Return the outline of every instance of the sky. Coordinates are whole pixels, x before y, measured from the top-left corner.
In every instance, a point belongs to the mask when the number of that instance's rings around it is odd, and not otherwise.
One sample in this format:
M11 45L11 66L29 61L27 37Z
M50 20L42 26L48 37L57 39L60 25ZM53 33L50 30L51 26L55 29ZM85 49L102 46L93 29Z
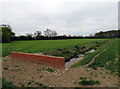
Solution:
M10 24L14 33L15 31L16 35L24 35L27 33L33 33L36 31L40 31L42 32L48 28L49 29L54 30L60 35L64 35L62 34L69 35L83 35L83 36L87 35L101 31L105 31L114 29L118 29L118 1L116 0L91 0L66 0L21 0L14 0L8 1L10 0L3 0L0 5L0 9L2 14L0 16L0 23Z

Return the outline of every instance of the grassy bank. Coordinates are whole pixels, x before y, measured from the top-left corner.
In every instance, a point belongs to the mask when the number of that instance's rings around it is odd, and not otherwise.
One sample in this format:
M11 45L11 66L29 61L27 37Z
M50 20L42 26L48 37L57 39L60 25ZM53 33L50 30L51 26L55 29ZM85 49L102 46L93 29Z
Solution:
M97 67L105 67L110 70L113 71L114 71L118 69L118 64L116 60L116 59L118 56L118 39L114 39L114 40L109 46L106 50L97 57L96 57L94 62L88 66L93 68Z
M97 56L94 60L88 67L95 69L97 69L97 67L104 67L109 70L113 72L117 71L118 69L119 62L117 61L120 61L116 58L118 58L118 53L120 56L120 50L119 52L120 48L119 46L118 48L118 41L120 44L120 40L119 42L118 39L111 39L111 42L107 45L100 47L95 51L91 53L86 54L81 61L79 61L71 66L72 67L76 67L81 65L85 65L91 62L94 56L95 57L98 53L103 52L101 54ZM105 50L105 51L102 50L106 49Z
M95 51L91 53L87 53L83 58L83 59L72 65L70 66L72 67L76 67L81 65L85 65L92 61L93 57L97 55L99 53L103 51L108 45L105 45L109 42L107 41L105 42L104 43L101 47L98 47Z

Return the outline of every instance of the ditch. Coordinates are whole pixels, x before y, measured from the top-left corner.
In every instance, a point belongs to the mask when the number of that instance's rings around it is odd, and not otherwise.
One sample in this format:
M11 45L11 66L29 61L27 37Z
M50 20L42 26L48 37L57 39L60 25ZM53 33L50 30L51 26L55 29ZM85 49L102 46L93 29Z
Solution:
M95 49L90 49L90 50L85 52L84 54L82 53L78 54L77 56L73 58L68 61L65 62L65 67L69 67L72 63L76 61L85 55L85 54L90 53L95 51Z

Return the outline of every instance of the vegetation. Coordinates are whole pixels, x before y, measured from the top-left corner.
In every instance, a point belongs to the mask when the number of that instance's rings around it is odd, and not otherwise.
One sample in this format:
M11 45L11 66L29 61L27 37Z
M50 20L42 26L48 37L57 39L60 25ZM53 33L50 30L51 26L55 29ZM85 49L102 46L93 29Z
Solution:
M3 62L11 61L9 60L11 59L7 59L3 60Z
M98 53L103 52L95 58L95 59L88 67L95 69L97 69L97 67L104 67L109 70L113 72L117 71L118 69L119 62L116 58L118 57L118 39L117 38L115 39L111 39L109 44L104 46L102 46L97 49L95 49L97 50L91 53L86 54L81 61L79 61L71 66L72 67L76 67L81 65L85 65L91 62L93 58L94 57L98 54ZM102 50L106 49L105 50L105 51Z
M14 36L15 36L15 32L14 34L11 29L8 27L1 27L0 30L0 36L2 34L2 42L5 43L9 43L10 42L10 38ZM3 33L1 33L1 32L2 32Z
M6 81L3 77L2 82L2 88L5 89L17 89L15 87L17 86L13 85L13 84L14 83Z
M97 55L99 53L103 51L108 45L105 45L109 42L108 41L104 41L104 45L102 44L101 43L102 46L98 48L93 52L86 54L83 58L83 59L72 65L70 66L72 67L76 67L81 65L85 65L92 61L93 57ZM99 44L100 44L100 43L99 42ZM95 67L94 68L95 70Z
M109 46L106 50L97 57L95 59L93 63L88 66L92 68L99 67L107 67L105 68L114 72L116 71L114 70L118 70L118 61L117 63L116 59L118 56L118 50L117 52L118 48L118 39L115 39Z
M59 49L64 48L70 48L75 46L76 45L83 46L83 45L92 43L105 40L106 39L71 39L67 40L40 40L24 41L13 41L10 43L3 43L2 46L2 55L3 57L8 55L9 53L8 49L10 49L10 51L23 52L27 53L40 52L51 50Z
M47 67L43 67L43 70L53 73L51 72L55 72L55 70L51 68Z
M9 69L5 67L4 70L8 70Z
M96 84L100 84L101 83L97 80L98 81L91 80L87 80L83 79L83 80L78 82L78 84L84 85L84 86L88 85L92 86Z

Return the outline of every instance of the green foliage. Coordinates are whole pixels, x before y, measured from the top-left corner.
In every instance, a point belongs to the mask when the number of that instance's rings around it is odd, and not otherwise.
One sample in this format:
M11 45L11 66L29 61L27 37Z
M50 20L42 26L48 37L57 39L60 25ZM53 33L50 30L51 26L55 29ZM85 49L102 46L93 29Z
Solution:
M43 84L41 83L39 83L39 86L43 86Z
M77 83L85 86L88 85L92 86L96 84L100 84L101 83L97 80L98 81L90 80L84 80L80 81Z
M37 85L40 83L38 81L34 83Z
M37 69L37 71L41 71L41 67L40 69Z
M53 72L55 72L55 70L51 68L47 67L45 67L47 68L43 67L44 70L52 73Z
M7 59L3 60L3 62L11 61L9 60L11 59Z
M15 89L16 86L11 83L13 82L9 82L4 79L2 79L2 89Z
M7 43L10 42L10 38L16 34L12 32L10 28L6 27L2 27L0 30L1 32L2 30L2 41L3 43Z
M21 67L19 65L15 65L14 67Z
M8 70L9 69L5 67L4 70Z
M81 80L86 79L88 78L85 77L80 77Z

